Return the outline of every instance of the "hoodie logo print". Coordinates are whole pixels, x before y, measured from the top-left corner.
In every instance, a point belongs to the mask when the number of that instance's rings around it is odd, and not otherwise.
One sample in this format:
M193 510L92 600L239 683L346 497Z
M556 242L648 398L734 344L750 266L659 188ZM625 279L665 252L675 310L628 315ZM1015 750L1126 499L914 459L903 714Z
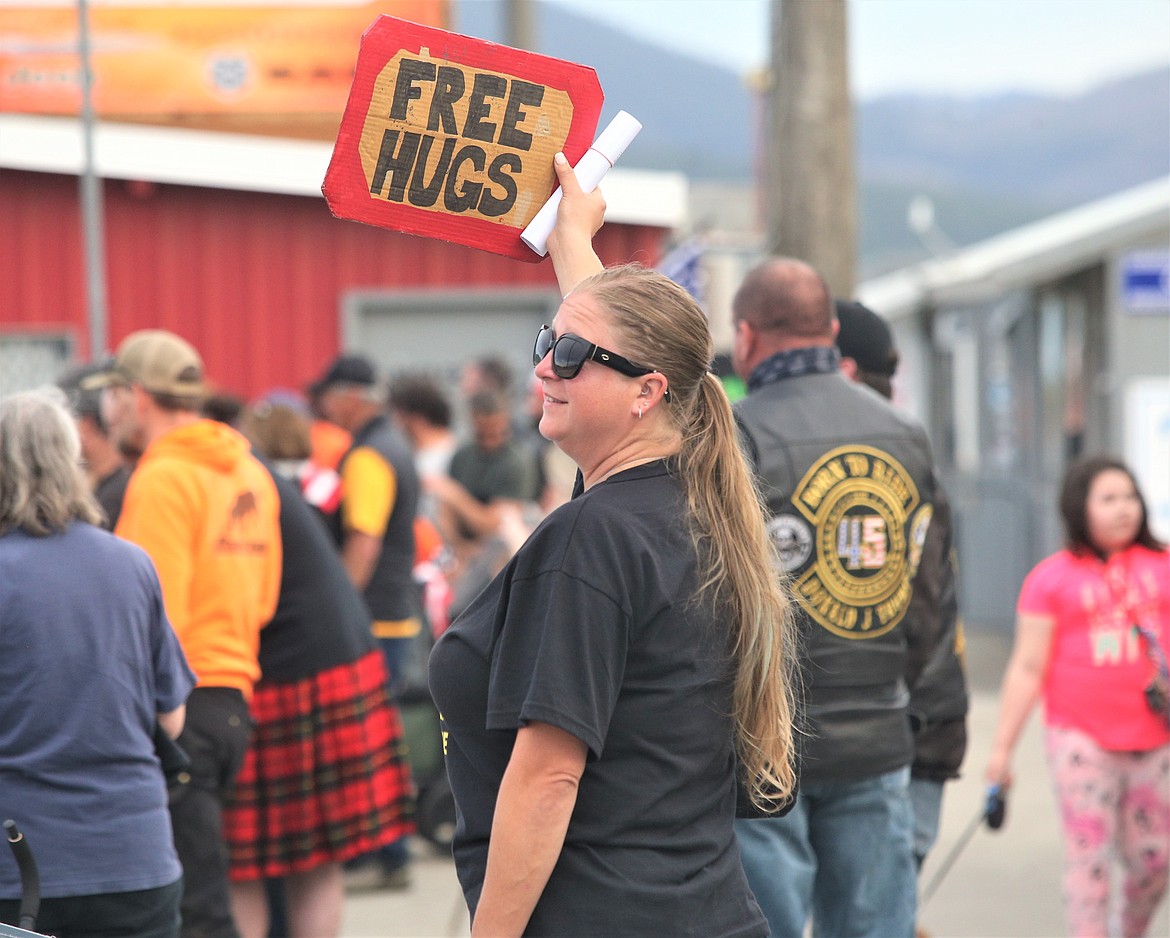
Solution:
M268 548L263 531L259 525L259 515L256 495L251 489L238 493L231 508L226 522L216 543L217 549L227 552L238 553L264 553Z

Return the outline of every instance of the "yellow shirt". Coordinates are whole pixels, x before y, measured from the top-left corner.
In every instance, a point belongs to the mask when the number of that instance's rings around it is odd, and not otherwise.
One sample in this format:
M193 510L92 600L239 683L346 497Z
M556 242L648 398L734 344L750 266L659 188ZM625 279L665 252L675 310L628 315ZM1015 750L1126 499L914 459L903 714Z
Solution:
M383 537L397 497L397 478L393 467L373 447L359 446L350 452L342 465L341 476L345 496L342 503L342 524L345 531L354 531L379 539ZM380 638L406 638L418 634L421 625L417 618L412 617L404 620L375 620L371 627L373 635Z

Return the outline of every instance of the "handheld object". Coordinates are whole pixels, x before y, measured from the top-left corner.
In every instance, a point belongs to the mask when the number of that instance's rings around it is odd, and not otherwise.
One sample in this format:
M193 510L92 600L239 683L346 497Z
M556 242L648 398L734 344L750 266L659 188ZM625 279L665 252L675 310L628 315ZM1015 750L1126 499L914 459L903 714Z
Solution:
M594 190L611 166L615 163L642 128L642 124L624 110L616 115L573 168L583 192L590 192ZM547 240L555 225L558 206L562 198L562 190L558 187L523 231L520 236L524 244L541 257L547 255Z
M36 863L27 841L13 820L9 819L3 822L7 840L19 870L22 889L22 894L18 912L19 929L31 932L35 927L37 916L39 912L41 895L39 875ZM0 923L0 929L6 928Z
M1001 785L993 785L988 788L984 802L979 813L970 823L923 891L919 903L920 907L924 906L935 893L946 876L981 824L985 821L989 829L996 830L1001 828L1006 818L1006 795Z
M994 830L1000 829L1006 820L1006 799L1002 787L998 785L993 785L988 788L984 814L986 818L989 829Z

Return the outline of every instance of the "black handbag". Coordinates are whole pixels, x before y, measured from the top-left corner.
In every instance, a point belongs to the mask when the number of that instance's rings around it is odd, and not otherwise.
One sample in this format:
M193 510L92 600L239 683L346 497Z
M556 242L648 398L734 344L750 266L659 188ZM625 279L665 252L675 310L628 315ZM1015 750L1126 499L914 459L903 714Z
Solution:
M1144 689L1144 695L1148 708L1170 727L1170 669L1165 652L1153 631L1136 623L1133 627L1144 643L1147 656L1153 667L1154 675Z

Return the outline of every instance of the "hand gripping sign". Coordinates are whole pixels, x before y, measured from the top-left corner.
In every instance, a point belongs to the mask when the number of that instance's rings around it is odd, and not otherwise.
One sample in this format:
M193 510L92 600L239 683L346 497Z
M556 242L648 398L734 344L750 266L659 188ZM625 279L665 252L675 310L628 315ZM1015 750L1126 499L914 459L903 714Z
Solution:
M542 258L519 239L555 187L553 155L560 150L574 163L589 150L604 97L594 69L383 15L363 34L355 75L323 186L328 205L335 216L464 245L523 260L538 261Z

